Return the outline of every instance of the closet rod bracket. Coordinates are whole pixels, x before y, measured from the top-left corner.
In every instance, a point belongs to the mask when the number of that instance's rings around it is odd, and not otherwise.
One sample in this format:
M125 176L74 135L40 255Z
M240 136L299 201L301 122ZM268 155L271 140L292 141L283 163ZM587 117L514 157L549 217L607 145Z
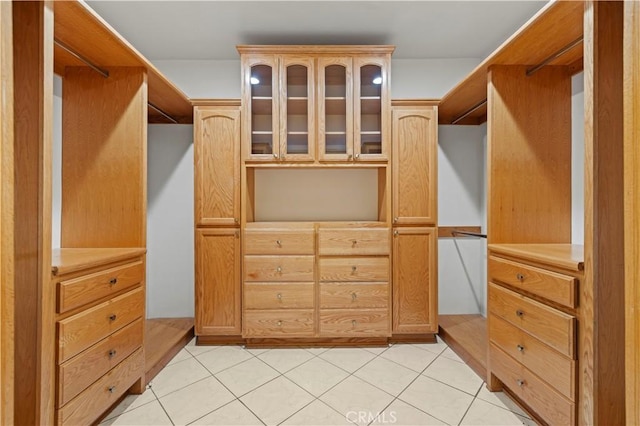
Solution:
M175 124L179 124L179 122L174 118L161 109L150 102L148 102L148 106L150 107L159 113L165 118L169 120Z
M54 37L54 43L88 66L92 69L100 74L105 78L109 78L109 72L106 70L96 65L86 58L75 51L70 47Z
M479 103L475 105L465 112L453 120L450 124L452 125L457 124L457 123L471 114L482 107L487 104L487 99L485 99Z
M530 76L532 75L548 64L566 53L578 45L584 40L582 35L575 40L548 57L540 63L526 70L526 76Z

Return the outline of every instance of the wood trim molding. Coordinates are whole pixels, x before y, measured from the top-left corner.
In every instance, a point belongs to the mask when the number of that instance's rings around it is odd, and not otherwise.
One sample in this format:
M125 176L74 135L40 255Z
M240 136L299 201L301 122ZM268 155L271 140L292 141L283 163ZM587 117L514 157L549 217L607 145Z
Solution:
M327 54L328 55L343 55L347 56L356 55L363 55L370 56L378 54L392 54L396 46L388 45L236 45L237 51L241 54L272 54L317 55Z
M422 108L428 106L438 106L440 102L440 99L391 99L391 107L413 107Z
M227 99L205 98L194 98L190 99L192 106L220 106L237 107L241 107L241 99Z

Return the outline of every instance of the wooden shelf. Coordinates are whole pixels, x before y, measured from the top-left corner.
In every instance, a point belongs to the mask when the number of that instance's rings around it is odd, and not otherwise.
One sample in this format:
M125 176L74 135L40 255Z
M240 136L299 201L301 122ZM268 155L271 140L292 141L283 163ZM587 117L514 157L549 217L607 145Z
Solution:
M544 264L573 271L584 271L584 246L580 245L564 244L489 244L488 249L493 252L522 259L538 261Z
M53 275L61 275L87 269L137 257L146 253L146 248L61 248L52 250L52 271Z
M171 82L150 62L84 2L76 0L54 2L54 38L95 65L108 71L110 67L143 67L147 70L148 102L160 109L180 123L193 123L193 109L187 96ZM54 72L64 77L66 66L86 66L86 64L55 43L54 48ZM170 121L155 109L148 107L148 123L170 123Z
M381 107L381 99L378 95L377 97L361 97L361 114L374 115L380 115L382 110Z
M478 314L470 314L466 315L441 315L438 317L439 325L439 335L456 354L466 363L484 380L486 380L486 369L487 347L488 336L486 319Z
M541 63L578 39L583 36L584 3L577 1L554 1L549 3L470 73L467 77L444 96L439 106L439 124L450 124L475 106L480 104L487 99L487 80L489 68L494 65L524 65L535 66ZM564 65L572 67L574 72L582 70L583 43L581 42L573 48L549 63L549 65ZM457 123L477 125L486 121L487 109L484 105Z
M147 319L145 323L146 327L145 336L145 382L148 384L171 360L194 336L194 318L157 318L155 319Z
M287 99L287 115L308 115L308 97L291 97Z

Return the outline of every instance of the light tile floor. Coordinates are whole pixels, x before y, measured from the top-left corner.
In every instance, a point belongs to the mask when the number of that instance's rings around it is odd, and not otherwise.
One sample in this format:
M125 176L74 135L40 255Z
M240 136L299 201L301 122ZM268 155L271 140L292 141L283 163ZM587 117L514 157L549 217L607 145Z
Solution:
M488 393L483 381L441 340L434 344L397 344L382 348L318 348L246 349L240 346L195 346L195 341L190 342L156 377L142 395L130 395L104 419L104 425L331 425L536 425L533 421L503 393Z

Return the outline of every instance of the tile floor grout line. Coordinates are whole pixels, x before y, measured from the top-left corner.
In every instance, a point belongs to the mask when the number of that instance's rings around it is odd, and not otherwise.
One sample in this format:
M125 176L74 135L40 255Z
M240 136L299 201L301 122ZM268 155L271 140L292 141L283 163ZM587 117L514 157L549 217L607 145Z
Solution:
M180 391L194 384L202 381L207 379L211 377L213 377L213 375L209 375L211 376L204 377L200 379L195 380L195 381L188 384L165 394L159 397L155 391L153 391L154 394L158 400L159 401L160 399L179 391ZM208 369L207 371L209 373L210 373ZM207 368L203 366L205 369Z
M187 425L191 425L199 420L228 405L238 400L238 398L234 398L234 399L226 403L211 411L206 413L192 421L188 423L187 424Z
M175 426L175 423L167 411L155 392L151 386L150 389L156 398L161 408L173 426Z
M473 397L476 397L476 395L479 390L475 393L471 393L467 391L463 390L443 381L421 373L421 375L425 377L445 385L453 389L457 390L466 394ZM481 388L483 384L481 384L479 388Z
M281 421L277 423L277 426L279 426L281 425L296 414L303 410L305 408L310 405L318 399L314 396L314 399L308 403L306 404L298 410L293 413Z
M467 408L467 409L461 418L457 425L460 426L464 420L464 419L467 415L471 407L476 400L477 398L478 397L474 397L471 403Z

